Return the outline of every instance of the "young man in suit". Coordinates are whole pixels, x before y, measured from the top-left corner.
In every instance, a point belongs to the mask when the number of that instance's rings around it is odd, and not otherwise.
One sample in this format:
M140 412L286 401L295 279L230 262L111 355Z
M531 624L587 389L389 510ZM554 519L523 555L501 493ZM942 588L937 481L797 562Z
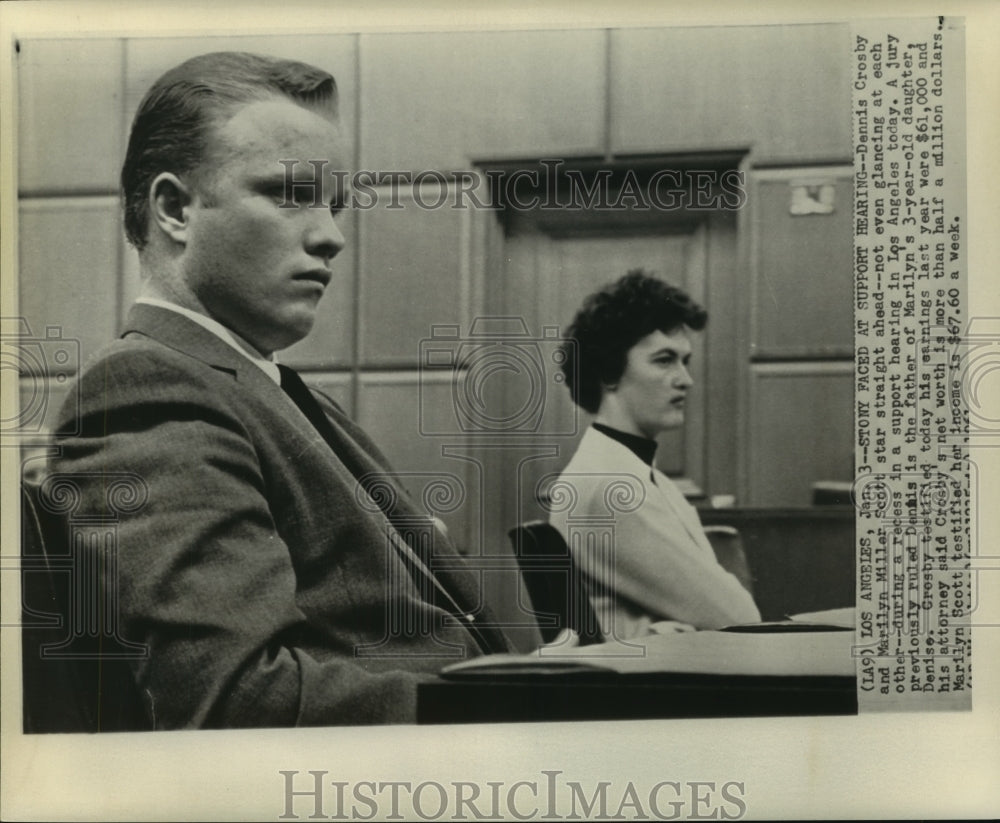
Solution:
M653 465L659 433L683 425L685 402L693 384L688 368L692 349L688 333L705 327L707 313L684 292L637 269L587 298L566 334L574 345L565 347L563 370L573 401L595 418L554 489L573 500L573 506L554 506L549 520L561 531L590 580L592 599L603 633L623 640L649 633L651 625L665 620L699 629L716 629L730 624L758 622L761 616L748 591L718 564L695 511L674 483ZM586 553L586 541L573 541L574 522L585 525L593 519L613 518L613 544L606 559Z
M108 485L121 476L137 478L141 500L118 523L117 580L104 581L116 597L122 637L149 649L131 668L151 728L319 725L414 721L416 682L463 656L510 650L484 603L479 579L467 571L436 568L433 559L459 560L444 534L412 505L377 446L328 397L306 388L297 374L273 361L273 354L308 335L344 239L336 222L345 193L333 185L345 161L336 112L337 92L333 76L301 63L238 53L216 53L191 59L168 72L146 94L134 120L122 175L126 232L139 254L143 285L121 337L90 363L81 376L80 409L66 405L56 438L60 453L52 469L78 487L77 515L104 511Z

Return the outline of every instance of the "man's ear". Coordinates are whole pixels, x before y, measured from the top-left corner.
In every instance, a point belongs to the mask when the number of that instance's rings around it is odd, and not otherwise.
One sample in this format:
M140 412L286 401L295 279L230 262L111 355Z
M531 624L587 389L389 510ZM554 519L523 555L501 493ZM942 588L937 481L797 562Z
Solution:
M153 222L165 234L178 243L186 244L190 222L190 206L192 199L191 188L173 173L164 172L158 175L151 183L149 197L149 211Z

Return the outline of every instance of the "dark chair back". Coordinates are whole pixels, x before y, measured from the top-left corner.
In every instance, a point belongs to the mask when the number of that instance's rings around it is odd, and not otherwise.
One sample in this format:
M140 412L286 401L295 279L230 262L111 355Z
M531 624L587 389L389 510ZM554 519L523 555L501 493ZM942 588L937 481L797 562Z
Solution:
M80 572L83 554L71 551L66 520L50 513L39 502L39 487L26 481L22 485L22 642L23 728L26 733L57 733L140 730L153 728L126 659L142 654L134 644L107 643L117 637L99 622L107 615L107 599L97 587L85 585L94 579Z
M548 522L532 521L511 529L508 533L538 622L543 641L550 642L566 627L578 632L581 646L603 642L599 624L591 602L586 582L576 565L561 533Z

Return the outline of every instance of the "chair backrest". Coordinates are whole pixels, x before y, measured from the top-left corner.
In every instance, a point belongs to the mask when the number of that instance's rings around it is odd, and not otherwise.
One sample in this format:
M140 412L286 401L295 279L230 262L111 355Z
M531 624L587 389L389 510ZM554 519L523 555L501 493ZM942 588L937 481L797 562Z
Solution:
M99 592L82 590L79 577L73 577L76 558L70 551L66 521L48 513L39 501L39 488L34 483L22 482L22 546L21 550L22 604L22 646L23 726L25 733L58 733L144 730L152 727L127 661L102 653L104 636L100 631L74 633L74 614L87 609L86 598L102 597Z
M508 533L538 622L543 641L550 642L566 627L578 632L581 646L604 641L585 581L574 561L562 534L548 522L532 521L511 529Z
M710 525L704 527L704 531L720 565L727 571L733 574L750 594L753 594L754 579L750 570L743 541L739 532L735 527L723 525Z

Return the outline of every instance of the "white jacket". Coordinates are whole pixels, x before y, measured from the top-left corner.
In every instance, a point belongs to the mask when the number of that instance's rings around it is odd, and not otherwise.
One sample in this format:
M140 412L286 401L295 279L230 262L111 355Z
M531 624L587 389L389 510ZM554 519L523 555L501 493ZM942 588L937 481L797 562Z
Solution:
M591 427L587 430L572 460L550 489L550 522L563 534L578 565L588 578L593 604L604 633L622 640L646 633L651 622L667 619L690 624L699 629L714 629L735 624L761 621L760 613L747 590L718 563L695 510L668 476L648 465L623 444Z

